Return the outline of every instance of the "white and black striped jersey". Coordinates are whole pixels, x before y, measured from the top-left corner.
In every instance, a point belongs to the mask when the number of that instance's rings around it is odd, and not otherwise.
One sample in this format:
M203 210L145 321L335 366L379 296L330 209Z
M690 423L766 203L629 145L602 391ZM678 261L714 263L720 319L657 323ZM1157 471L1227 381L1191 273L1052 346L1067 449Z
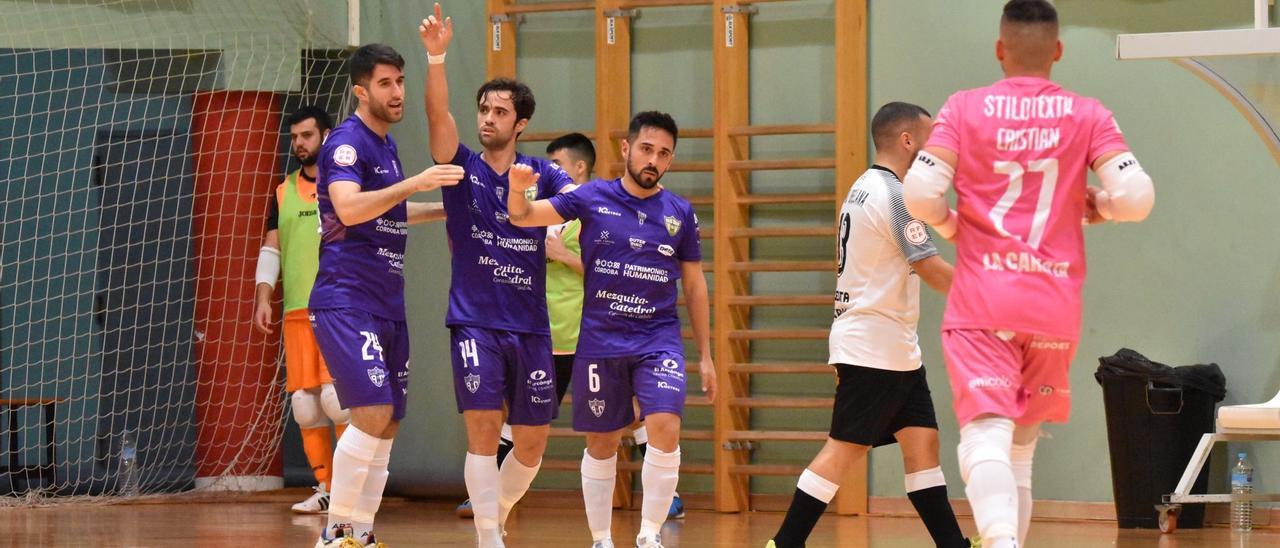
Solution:
M893 172L880 166L872 166L857 180L841 206L838 235L837 283L834 301L834 318L829 339L830 364L840 363L896 371L910 371L922 366L917 330L919 314L919 279L910 266L914 262L933 256L938 252L924 223L911 217L904 204L901 182Z

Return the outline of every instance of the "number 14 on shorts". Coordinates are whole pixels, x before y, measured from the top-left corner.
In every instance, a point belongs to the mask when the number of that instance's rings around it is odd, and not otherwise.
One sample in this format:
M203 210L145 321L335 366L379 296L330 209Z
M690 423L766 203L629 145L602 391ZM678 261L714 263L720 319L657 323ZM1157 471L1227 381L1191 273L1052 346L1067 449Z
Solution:
M461 360L464 368L471 367L478 367L478 353L475 339L464 339L458 343Z

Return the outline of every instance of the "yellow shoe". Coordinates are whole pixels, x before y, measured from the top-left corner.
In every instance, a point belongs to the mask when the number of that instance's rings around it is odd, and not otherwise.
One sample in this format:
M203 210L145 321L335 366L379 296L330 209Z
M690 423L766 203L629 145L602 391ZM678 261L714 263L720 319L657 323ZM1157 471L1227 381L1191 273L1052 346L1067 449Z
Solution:
M774 540L770 539L767 544L765 548L776 548L776 544L775 544Z

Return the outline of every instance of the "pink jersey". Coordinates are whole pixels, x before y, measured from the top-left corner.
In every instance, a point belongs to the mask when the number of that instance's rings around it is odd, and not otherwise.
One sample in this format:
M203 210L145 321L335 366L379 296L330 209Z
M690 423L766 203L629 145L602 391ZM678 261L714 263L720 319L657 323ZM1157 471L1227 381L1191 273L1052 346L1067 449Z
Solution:
M1086 170L1102 154L1128 149L1111 113L1098 100L1073 94L1050 80L1031 77L1007 78L987 87L957 92L950 97L937 116L928 146L948 149L958 155L954 184L957 195L958 226L956 270L942 329L999 329L1077 340L1081 321L1080 293L1086 274L1082 221L1085 214Z

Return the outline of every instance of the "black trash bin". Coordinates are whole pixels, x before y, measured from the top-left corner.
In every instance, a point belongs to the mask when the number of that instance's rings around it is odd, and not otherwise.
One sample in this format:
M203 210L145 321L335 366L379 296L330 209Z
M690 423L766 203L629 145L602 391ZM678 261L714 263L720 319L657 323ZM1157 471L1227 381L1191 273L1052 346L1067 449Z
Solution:
M1217 364L1171 367L1148 359L1140 353L1126 348L1109 357L1103 357L1094 376L1103 389L1115 505L1119 528L1159 528L1156 505L1162 503L1162 496L1173 492L1202 435L1214 431L1215 405L1226 397L1225 378ZM1186 505L1178 517L1178 528L1199 528L1203 526L1204 505ZM1206 494L1209 464L1205 464L1192 489L1195 494Z

